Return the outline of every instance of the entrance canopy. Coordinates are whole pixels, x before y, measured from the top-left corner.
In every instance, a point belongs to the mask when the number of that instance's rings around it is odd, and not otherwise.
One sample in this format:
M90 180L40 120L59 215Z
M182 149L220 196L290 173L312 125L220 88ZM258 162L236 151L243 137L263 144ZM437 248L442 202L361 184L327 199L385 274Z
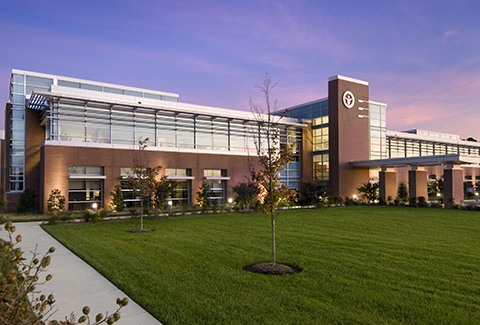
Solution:
M420 157L398 158L357 161L351 161L350 163L351 167L364 168L382 168L397 167L420 166L450 165L460 165L464 164L475 165L480 165L480 156L453 154L449 154L447 155L426 156Z

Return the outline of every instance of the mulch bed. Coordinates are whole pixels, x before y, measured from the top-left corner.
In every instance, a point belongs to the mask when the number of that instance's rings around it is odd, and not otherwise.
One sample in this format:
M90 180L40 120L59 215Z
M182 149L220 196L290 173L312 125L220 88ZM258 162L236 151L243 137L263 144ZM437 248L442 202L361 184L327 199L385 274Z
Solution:
M253 264L243 267L243 270L254 273L269 275L276 275L293 274L298 273L302 271L301 269L283 264L277 264L279 263L274 264L268 263L256 263L258 264Z
M133 229L135 230L130 230L126 232L133 233L138 233L151 232L156 230L154 229Z

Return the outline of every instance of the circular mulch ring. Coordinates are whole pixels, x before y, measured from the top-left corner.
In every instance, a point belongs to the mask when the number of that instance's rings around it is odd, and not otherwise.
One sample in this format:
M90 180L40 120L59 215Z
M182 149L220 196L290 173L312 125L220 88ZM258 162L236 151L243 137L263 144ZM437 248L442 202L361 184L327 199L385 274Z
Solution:
M251 264L243 267L242 269L249 272L268 275L276 275L293 274L303 272L300 268L289 266L284 264L280 264L276 263L277 264L265 263L259 263L255 264Z
M155 229L133 229L135 230L130 230L126 232L133 233L142 233L155 231Z

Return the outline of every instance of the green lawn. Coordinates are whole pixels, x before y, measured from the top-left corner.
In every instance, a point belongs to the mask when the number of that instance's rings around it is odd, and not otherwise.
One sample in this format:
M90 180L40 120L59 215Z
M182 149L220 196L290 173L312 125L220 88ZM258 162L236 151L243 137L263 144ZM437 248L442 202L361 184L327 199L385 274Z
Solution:
M59 226L45 226L46 230L103 274L164 324L465 324L480 324L480 212L450 210L386 207L346 207L321 210L298 210L282 211L277 220L277 256L278 262L297 265L303 269L303 273L281 276L268 276L242 271L243 265L270 260L270 237L269 218L259 214L233 214L183 217L167 220L145 221L145 227L157 229L150 233L127 233L140 225L138 220Z

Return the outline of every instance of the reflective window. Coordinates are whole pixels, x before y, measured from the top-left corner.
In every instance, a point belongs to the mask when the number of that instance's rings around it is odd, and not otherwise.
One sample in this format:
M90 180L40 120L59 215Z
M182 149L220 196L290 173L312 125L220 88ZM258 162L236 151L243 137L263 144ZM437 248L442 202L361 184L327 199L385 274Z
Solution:
M16 83L22 83L23 85L24 81L24 75L17 74L13 74L13 76L12 81Z
M23 85L13 84L12 90L14 94L15 93L24 94L24 87Z
M69 175L103 175L103 167L97 166L70 166L69 169Z
M159 100L161 100L161 95L154 94L148 93L144 93L144 97L147 98Z
M123 91L124 95L139 97L143 97L142 92L127 90L125 90Z
M76 82L67 81L63 80L58 80L58 86L61 86L73 88L80 88L80 83Z
M40 77L33 76L27 75L26 78L26 84L28 85L41 86L39 87L49 88L53 83L53 79Z
M89 84L81 83L80 87L81 89L97 91L101 92L102 91L102 87L97 85L93 85Z

